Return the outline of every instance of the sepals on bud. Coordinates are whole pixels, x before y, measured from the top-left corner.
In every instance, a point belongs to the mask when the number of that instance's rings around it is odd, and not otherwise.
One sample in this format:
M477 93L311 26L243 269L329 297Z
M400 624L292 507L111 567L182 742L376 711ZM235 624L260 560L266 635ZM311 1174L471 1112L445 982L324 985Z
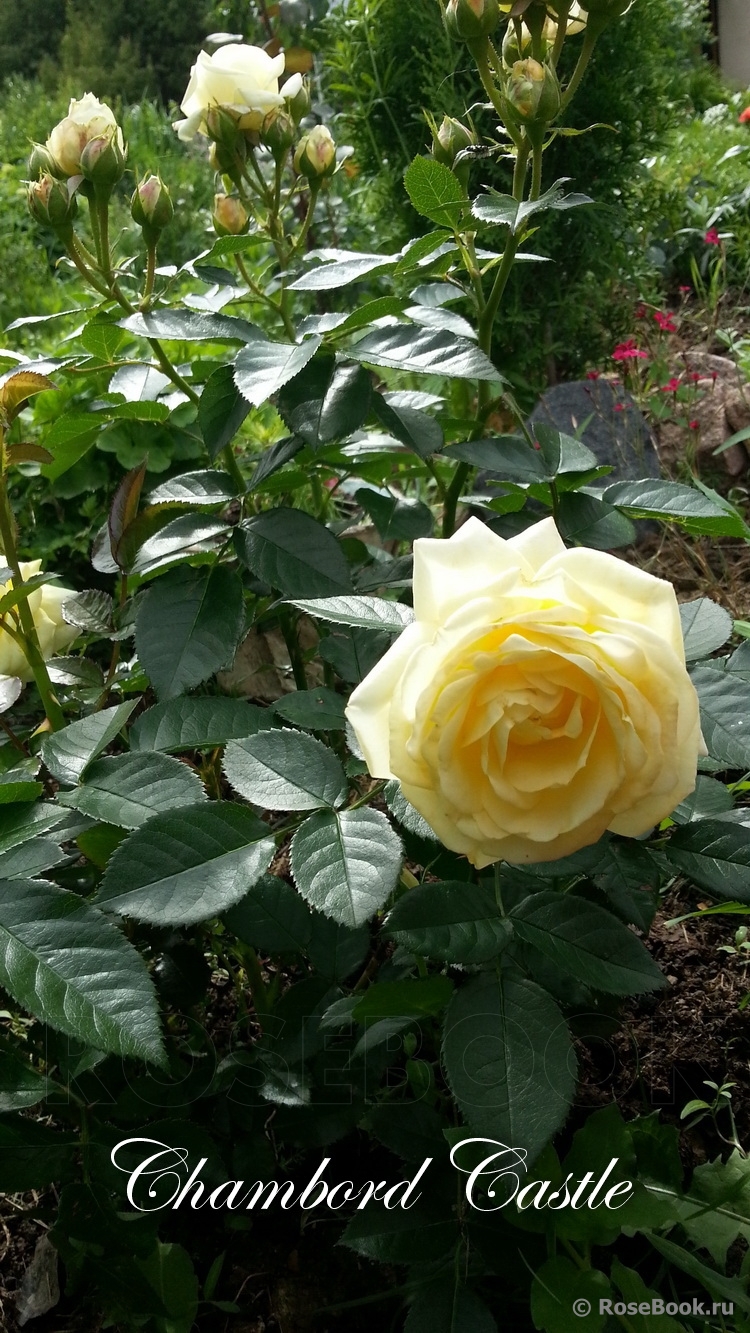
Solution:
M133 219L142 230L147 243L155 243L162 230L170 223L174 215L174 207L166 186L159 176L152 174L138 185L131 199L131 215Z
M284 110L273 109L264 118L260 133L261 141L271 152L277 163L284 160L296 137L296 125L292 116Z
M218 236L237 236L242 234L247 230L249 222L249 216L239 198L221 193L217 193L214 198L213 213L213 223Z
M242 136L237 117L226 108L221 106L212 106L206 111L205 123L208 136L213 142L228 154L236 153L238 142Z
M560 110L561 102L560 86L556 75L550 66L530 58L513 63L503 91L506 111L510 119L526 125L545 125L554 120Z
M477 137L475 133L456 119L446 115L438 128L433 122L432 127L433 140L432 154L435 159L442 164L452 168L459 154L477 143Z
M34 143L28 161L28 169L29 179L35 181L47 174L54 176L60 176L59 166L47 147L41 144Z
M307 178L311 182L318 182L332 175L336 168L336 145L327 127L323 125L317 125L302 137L294 154L294 166L296 171Z
M77 212L77 201L75 193L70 188L67 180L61 180L46 172L40 179L29 183L27 197L29 210L33 219L43 225L50 226L57 232L64 233L69 231Z
M126 152L119 129L115 129L90 140L83 149L80 162L81 174L94 185L97 190L107 195L122 177L125 170Z
M498 0L449 0L444 13L445 26L450 36L458 40L469 42L476 41L492 34L499 24L500 16Z

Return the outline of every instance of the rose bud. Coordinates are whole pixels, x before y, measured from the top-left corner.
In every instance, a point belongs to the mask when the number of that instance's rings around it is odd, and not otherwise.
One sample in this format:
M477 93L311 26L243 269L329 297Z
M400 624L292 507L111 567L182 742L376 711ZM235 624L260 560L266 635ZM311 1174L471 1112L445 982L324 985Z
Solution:
M40 224L50 226L58 232L68 232L77 213L77 199L75 193L70 191L66 180L61 180L47 173L38 181L31 182L28 187L27 196L28 207L32 217Z
M108 193L124 174L126 154L119 130L114 130L90 140L81 152L81 174L101 191Z
M546 124L552 121L559 112L561 103L559 82L552 68L533 59L526 59L515 63L511 69L504 90L505 103L512 119L529 124Z
M243 234L247 229L249 221L249 216L242 203L238 198L221 193L217 193L214 198L213 213L213 223L218 236L231 235L235 236Z
M477 143L477 137L475 133L456 119L445 115L439 128L433 128L433 139L432 154L435 159L442 164L452 168L458 155L469 147Z
M277 162L283 161L292 145L296 136L296 126L293 117L284 110L274 109L268 113L264 119L260 133L261 142L269 149Z
M160 233L171 221L174 215L174 208L167 188L159 175L152 174L139 184L131 198L131 217L142 229L147 241L155 241Z
M296 171L312 182L321 180L332 175L336 167L336 146L328 128L323 125L317 125L303 137L298 144L294 157L294 166Z
M76 176L82 174L81 158L85 148L90 141L112 135L124 160L125 151L122 133L110 108L89 93L79 100L71 99L68 115L54 127L46 143L46 147L60 170L56 173L65 176Z
M497 0L449 0L444 15L445 26L450 36L458 40L470 42L490 35L498 26L500 15Z

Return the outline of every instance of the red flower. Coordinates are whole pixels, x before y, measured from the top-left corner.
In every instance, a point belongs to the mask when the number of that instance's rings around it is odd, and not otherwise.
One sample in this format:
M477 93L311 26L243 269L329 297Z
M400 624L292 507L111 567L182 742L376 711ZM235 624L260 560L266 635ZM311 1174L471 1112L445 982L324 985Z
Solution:
M648 354L635 346L635 339L630 339L625 342L617 345L612 354L612 359L616 361L622 361L634 359L648 359Z
M668 392L676 393L682 385L679 377L672 377L666 385L661 386L661 392Z
M654 314L654 318L661 330L667 332L676 332L676 326L674 323L673 316L671 312L664 313L657 310Z
M700 429L700 422L697 420L692 420L689 424L690 430L696 431Z
M586 380L597 380L600 378L601 372L597 370L591 370L586 373Z
M705 233L704 240L707 245L717 246L721 244L721 239L719 233L715 228L711 228Z
M739 123L744 124L750 123L750 105L741 112L738 118Z
M623 412L625 409L624 404L618 403L614 405L614 412Z
M696 372L692 372L689 377L692 382L695 383L699 382L701 378L700 374Z
M692 286L688 284L684 284L679 287L680 293L685 294L690 294L692 291Z

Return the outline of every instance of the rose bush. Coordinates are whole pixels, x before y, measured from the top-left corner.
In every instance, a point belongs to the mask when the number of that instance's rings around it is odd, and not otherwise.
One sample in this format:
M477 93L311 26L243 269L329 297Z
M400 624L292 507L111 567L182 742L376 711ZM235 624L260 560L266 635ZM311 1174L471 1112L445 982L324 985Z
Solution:
M374 777L399 779L405 795L450 849L466 854L478 869L497 861L542 862L564 857L597 840L606 831L639 837L664 818L694 789L698 754L704 753L696 692L686 670L679 610L672 585L601 551L566 549L551 518L506 541L473 518L447 543L426 538L415 542L414 603L416 618L353 693L347 711Z
M201 50L191 71L189 83L180 107L186 118L175 123L175 128L183 141L190 141L197 132L207 133L206 116L211 108L219 107L233 114L242 130L258 130L266 114L297 95L302 87L302 75L294 73L279 90L279 80L285 69L284 53L271 57L262 48L238 43L226 43L211 55Z

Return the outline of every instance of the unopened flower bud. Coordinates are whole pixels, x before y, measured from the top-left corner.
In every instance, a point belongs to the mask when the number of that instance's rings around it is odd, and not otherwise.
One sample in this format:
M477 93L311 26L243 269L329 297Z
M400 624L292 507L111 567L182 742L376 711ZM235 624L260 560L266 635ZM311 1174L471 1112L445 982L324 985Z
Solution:
M110 131L102 135L92 139L87 143L81 154L81 174L98 189L106 192L111 190L124 174L126 154L119 131Z
M277 163L283 160L294 142L296 135L296 127L295 122L291 115L284 110L274 109L268 113L264 119L260 133L261 141L271 152Z
M328 128L323 125L317 125L299 141L294 157L294 166L296 171L312 182L321 180L332 175L336 167L336 146Z
M581 8L586 11L589 29L593 36L597 35L610 23L621 17L632 7L634 0L580 0Z
M241 201L236 197L219 193L214 196L213 215L213 222L217 235L222 236L230 235L235 236L243 234L247 229L249 221L249 216Z
M305 116L309 113L311 105L311 97L309 85L307 81L303 80L301 87L293 96L287 99L287 109L298 127Z
M59 167L49 150L43 145L35 143L28 160L28 172L30 180L37 180L45 174L56 176L60 175Z
M456 39L469 42L490 35L498 26L500 15L498 0L449 0L444 15L445 25L449 34Z
M531 58L513 63L504 91L505 103L511 119L527 124L549 124L560 111L561 99L559 83L552 68Z
M125 149L121 132L111 108L101 102L89 92L81 100L71 99L68 115L54 127L45 146L57 165L57 174L69 177L82 174L82 155L87 145L93 140L112 135L124 160Z
M578 0L547 0L547 9L554 19L560 19L566 14L567 18L566 27L566 36L574 35L583 30L587 24L587 16Z
M152 243L156 241L160 233L171 221L174 215L174 208L167 188L159 175L152 174L139 184L131 198L131 217L142 229L147 242Z
M476 135L459 121L446 115L438 129L433 127L433 141L432 152L434 159L446 166L452 167L459 153L477 142Z
M77 201L75 192L70 190L67 180L61 180L46 172L40 180L29 183L27 198L29 210L35 221L61 232L68 231L77 212Z
M238 123L238 118L232 114L228 108L221 106L211 106L206 113L205 122L207 133L210 139L229 153L234 152L241 134Z

